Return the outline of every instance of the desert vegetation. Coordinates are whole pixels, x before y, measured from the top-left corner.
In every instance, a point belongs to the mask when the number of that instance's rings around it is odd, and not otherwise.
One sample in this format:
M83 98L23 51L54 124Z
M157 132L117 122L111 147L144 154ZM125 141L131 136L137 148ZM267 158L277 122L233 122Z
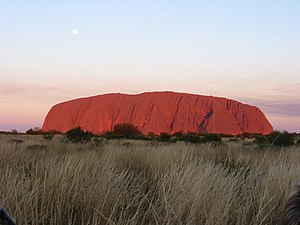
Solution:
M167 141L160 141L159 138L146 140L93 138L90 142L75 142L67 141L63 135L54 135L53 139L46 139L41 135L0 135L0 168L1 172L0 183L0 205L10 212L19 224L67 224L71 225L122 224L200 224L215 225L234 224L238 225L251 224L280 224L282 212L286 198L294 184L298 181L300 172L300 147L296 145L287 147L274 145L269 148L261 148L251 139L239 139L235 141L223 137L221 146L210 143L193 143L182 141L171 142L174 135ZM176 134L179 140L182 134Z

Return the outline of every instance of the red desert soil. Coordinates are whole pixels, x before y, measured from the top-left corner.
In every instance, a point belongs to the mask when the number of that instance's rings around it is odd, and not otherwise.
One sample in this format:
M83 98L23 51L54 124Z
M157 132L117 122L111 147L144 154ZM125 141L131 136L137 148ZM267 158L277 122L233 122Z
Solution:
M172 92L150 92L134 95L115 93L77 99L61 103L52 107L45 119L42 130L54 130L64 132L79 126L83 129L95 133L99 133L112 130L113 126L118 123L126 122L130 122L138 126L143 133L153 132L157 134L161 132L173 133L179 131L185 132L214 133L232 134L233 135L244 133L257 133L268 134L274 129L259 108L228 99L224 98Z

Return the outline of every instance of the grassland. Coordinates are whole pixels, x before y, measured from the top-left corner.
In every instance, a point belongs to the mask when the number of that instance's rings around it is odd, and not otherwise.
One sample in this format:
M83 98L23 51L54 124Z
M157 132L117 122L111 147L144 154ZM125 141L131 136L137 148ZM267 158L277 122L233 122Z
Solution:
M0 135L0 205L10 212L19 224L29 224L33 225L48 224L76 225L121 224L179 224L222 225L231 224L242 225L279 224L285 200L293 186L299 178L300 170L300 148L296 147L259 150L250 144L244 145L240 142L230 142L226 145L214 146L208 144L160 143L140 141L107 141L96 144L80 144L60 143L60 136L55 136L54 140L50 141L43 140L42 136L20 136ZM13 138L24 139L23 143L8 143ZM37 144L47 147L29 147Z

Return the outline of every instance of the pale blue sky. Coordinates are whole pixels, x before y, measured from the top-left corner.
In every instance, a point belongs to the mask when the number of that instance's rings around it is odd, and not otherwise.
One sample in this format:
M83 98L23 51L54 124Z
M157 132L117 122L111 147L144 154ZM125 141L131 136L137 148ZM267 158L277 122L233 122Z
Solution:
M300 132L300 13L300 1L255 0L251 1L122 1L53 1L13 0L0 2L0 130L16 128L22 130L35 126L41 126L44 117L52 105L61 101L79 97L111 92L136 93L159 90L168 90L226 97L259 106L266 114L275 128ZM71 34L74 27L80 31L78 35Z

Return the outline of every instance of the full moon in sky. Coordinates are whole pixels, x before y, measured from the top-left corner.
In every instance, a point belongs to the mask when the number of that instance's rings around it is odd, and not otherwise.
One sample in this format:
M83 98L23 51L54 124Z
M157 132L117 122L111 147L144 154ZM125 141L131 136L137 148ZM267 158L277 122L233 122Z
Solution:
M72 31L73 34L76 35L80 32L79 31L78 29L74 28Z

